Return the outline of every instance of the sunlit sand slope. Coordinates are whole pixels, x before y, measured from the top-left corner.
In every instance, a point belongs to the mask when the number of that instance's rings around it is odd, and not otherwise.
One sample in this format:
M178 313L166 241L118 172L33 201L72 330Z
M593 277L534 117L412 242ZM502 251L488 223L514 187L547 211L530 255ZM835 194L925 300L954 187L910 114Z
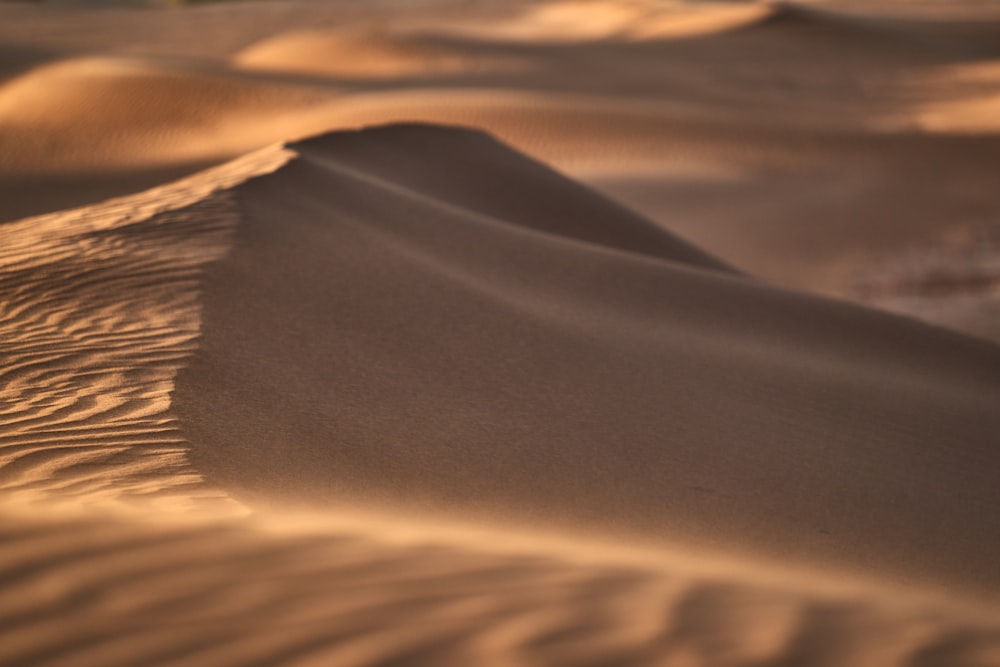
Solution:
M197 287L200 268L223 255L236 219L228 194L211 195L212 191L261 169L273 168L283 159L281 151L270 151L187 181L82 210L59 213L0 226L0 333L4 359L0 369L0 499L6 505L148 509L151 504L190 506L212 511L236 504L207 487L185 459L186 446L168 412L169 394L177 368L193 349L199 326Z

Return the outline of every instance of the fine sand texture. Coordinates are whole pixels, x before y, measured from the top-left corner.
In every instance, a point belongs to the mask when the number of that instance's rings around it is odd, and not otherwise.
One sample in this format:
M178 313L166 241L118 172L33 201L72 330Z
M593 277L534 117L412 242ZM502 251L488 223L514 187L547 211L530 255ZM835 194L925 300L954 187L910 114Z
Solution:
M0 667L1000 667L1000 115L1000 10L977 0L826 0L801 3L625 0L293 0L205 3L0 2Z

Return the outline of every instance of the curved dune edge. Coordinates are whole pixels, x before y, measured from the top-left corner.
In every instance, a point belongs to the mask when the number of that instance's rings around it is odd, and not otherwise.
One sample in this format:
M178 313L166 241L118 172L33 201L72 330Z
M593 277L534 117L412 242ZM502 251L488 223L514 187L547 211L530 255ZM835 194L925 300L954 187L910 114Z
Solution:
M705 5L660 3L653 0L589 0L584 3L571 0L549 0L544 2L529 3L506 15L498 16L487 22L479 21L443 20L422 24L418 21L413 22L412 29L433 33L492 40L523 41L543 41L567 43L606 39L648 40L702 37L754 25L783 10L769 3L723 4L719 3Z
M907 40L907 33L922 33L923 37L990 39L1000 28L997 13L984 6L960 8L949 2L948 11L915 11L915 3L902 3L894 8L833 3L822 0L795 2L776 0L740 3L717 2L713 3L661 2L654 0L549 0L524 4L510 13L493 17L488 21L437 20L432 22L409 21L409 28L436 34L448 34L497 41L571 43L613 39L634 41L679 40L716 37L777 30L808 31L811 38L824 42L831 38L856 47L894 50L894 46L884 43L887 37ZM908 44L909 53L915 53L927 42Z
M0 577L8 594L0 603L0 665L77 666L373 665L406 664L510 666L523 664L706 665L921 665L990 664L1000 652L1000 622L991 610L911 596L877 584L830 582L723 562L713 570L700 556L691 560L661 551L638 553L599 544L457 528L350 516L305 517L265 511L256 519L227 518L247 511L186 461L187 450L166 399L178 367L194 349L201 311L195 297L204 267L226 255L249 204L239 192L264 184L253 175L282 172L304 153L325 150L321 139L282 149L268 149L221 168L133 197L0 227L2 279L21 299L5 305L0 326L6 340L24 340L15 364L3 363L5 404L23 407L0 431ZM690 248L664 237L661 259L705 276L727 271ZM587 193L535 166L525 174L546 188L558 187L595 207ZM568 238L576 223L561 229L525 231L596 248L612 240ZM475 133L477 150L496 155L495 144ZM636 257L627 233L615 253ZM467 138L469 132L423 129L438 141L441 132ZM632 233L647 239L650 232L637 218ZM364 160L366 147L350 158L349 141L343 159ZM329 139L379 136L392 129Z
M179 60L163 62L127 57L82 57L50 63L31 70L0 86L0 122L12 129L3 138L6 150L0 156L0 171L16 176L41 172L72 174L84 169L108 171L211 160L222 161L297 134L310 125L309 118L335 95L328 89L320 92L286 82L247 80L232 72L197 67Z
M0 330L5 354L0 373L0 402L4 406L0 437L0 494L4 506L41 505L80 510L111 507L144 511L149 505L184 508L189 504L210 515L243 511L223 494L207 485L186 459L187 446L169 412L169 394L177 370L194 348L199 329L198 282L202 267L224 255L237 220L226 188L257 173L277 168L289 154L272 148L194 177L139 194L82 209L46 215L0 226L0 290L5 296L0 311Z
M349 79L393 79L416 76L444 76L516 69L516 61L478 56L448 47L447 43L417 36L385 34L376 30L341 30L308 30L282 34L252 45L233 55L230 60L235 67L253 70L311 73Z

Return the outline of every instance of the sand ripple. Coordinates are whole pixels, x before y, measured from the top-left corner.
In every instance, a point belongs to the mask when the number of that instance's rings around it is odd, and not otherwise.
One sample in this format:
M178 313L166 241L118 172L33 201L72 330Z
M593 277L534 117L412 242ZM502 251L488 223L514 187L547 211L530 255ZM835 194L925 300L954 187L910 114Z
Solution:
M191 504L223 496L207 487L185 459L186 446L168 409L173 379L183 359L191 353L199 328L198 279L202 266L224 254L234 222L230 197L224 193L209 196L212 190L283 159L280 151L270 151L264 160L256 156L196 179L87 209L50 215L0 227L0 337L4 342L4 363L0 368L0 486L3 503L81 506L143 502Z
M42 667L227 666L272 665L360 667L471 665L514 667L519 665L749 667L987 667L1000 661L1000 628L971 620L970 616L903 601L872 600L862 596L805 593L636 565L580 561L550 554L506 553L439 542L389 542L358 531L276 531L243 523L167 526L81 519L45 521L5 514L0 530L0 664Z

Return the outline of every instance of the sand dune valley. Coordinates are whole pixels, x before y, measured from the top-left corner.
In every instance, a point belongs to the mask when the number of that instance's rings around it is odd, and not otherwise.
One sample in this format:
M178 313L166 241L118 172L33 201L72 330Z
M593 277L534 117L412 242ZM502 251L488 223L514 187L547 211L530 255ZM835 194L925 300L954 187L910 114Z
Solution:
M0 0L0 667L1000 667L1000 3L989 0L149 0Z

